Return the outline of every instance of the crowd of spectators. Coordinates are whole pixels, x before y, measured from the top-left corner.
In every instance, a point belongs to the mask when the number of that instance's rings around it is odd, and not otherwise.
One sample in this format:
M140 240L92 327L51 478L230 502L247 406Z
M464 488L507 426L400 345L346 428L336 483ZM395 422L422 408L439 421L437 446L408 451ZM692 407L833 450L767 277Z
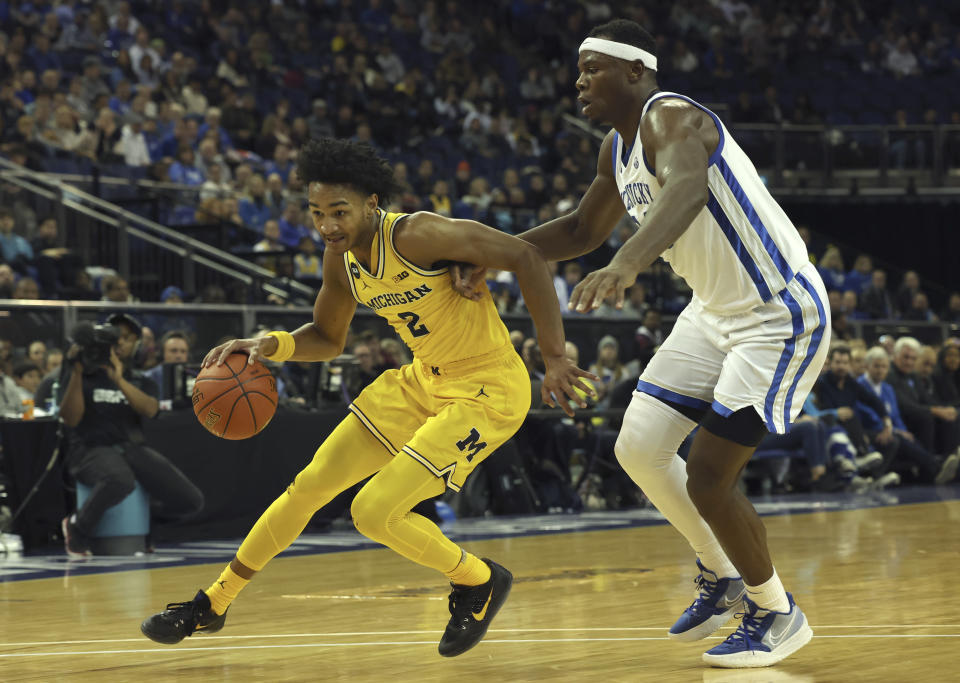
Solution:
M453 216L474 218L514 233L570 210L595 172L596 143L565 131L561 116L575 114L576 47L592 26L617 14L644 24L657 38L664 85L728 106L733 122L812 123L853 108L894 120L888 101L839 102L845 89L810 85L825 69L858 71L856 82L919 83L960 72L960 23L947 2L873 4L816 0L798 3L684 0L662 6L620 7L605 1L500 0L482 3L389 1L237 3L58 0L4 5L0 11L0 148L10 158L52 170L63 159L89 159L116 176L153 178L189 188L163 217L169 225L222 220L239 226L230 236L233 246L276 270L285 276L317 279L322 244L303 209L303 189L295 171L296 150L308 137L330 135L369 142L392 161L405 190L393 207L407 211L422 208ZM44 297L66 288L90 291L69 253L54 254L64 236L43 236L40 218L12 201L15 230L24 241L4 240L4 260L19 274L31 277ZM960 121L956 89L927 88L898 115L904 124L922 115L929 122ZM614 235L608 247L577 265L587 271L604 261L625 237ZM651 294L648 303L671 312L678 307L674 292ZM43 264L40 274L23 271L32 251ZM516 296L503 294L501 310L516 305ZM34 290L27 280L20 295Z

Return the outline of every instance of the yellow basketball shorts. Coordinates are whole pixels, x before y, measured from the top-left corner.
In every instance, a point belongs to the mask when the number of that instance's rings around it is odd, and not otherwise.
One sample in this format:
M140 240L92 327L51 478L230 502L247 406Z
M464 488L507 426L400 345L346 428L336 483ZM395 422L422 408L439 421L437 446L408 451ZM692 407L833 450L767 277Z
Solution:
M531 391L529 375L520 357L510 345L494 352L440 367L426 365L418 359L400 368L387 371L361 392L349 408L390 453L412 457L434 475L445 480L446 486L458 492L472 470L519 429L530 407Z

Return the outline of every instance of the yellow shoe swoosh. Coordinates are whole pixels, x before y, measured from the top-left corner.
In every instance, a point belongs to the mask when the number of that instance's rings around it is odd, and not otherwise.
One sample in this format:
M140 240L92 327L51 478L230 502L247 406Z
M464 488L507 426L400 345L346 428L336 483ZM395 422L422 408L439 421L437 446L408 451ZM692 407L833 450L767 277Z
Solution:
M471 612L471 614L476 621L481 622L484 620L487 610L491 600L493 591L491 586L491 590L482 608L479 612Z

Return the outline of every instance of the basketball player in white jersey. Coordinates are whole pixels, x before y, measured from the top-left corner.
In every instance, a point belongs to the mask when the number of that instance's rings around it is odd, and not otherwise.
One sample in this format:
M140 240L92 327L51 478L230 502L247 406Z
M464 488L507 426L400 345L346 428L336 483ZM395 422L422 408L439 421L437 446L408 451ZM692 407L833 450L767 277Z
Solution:
M693 290L693 298L641 376L616 445L618 461L672 525L685 536L697 555L699 596L668 632L670 637L684 642L706 638L736 615L743 618L737 631L702 657L713 666L740 668L772 665L808 643L813 631L775 572L767 549L765 527L751 504L735 484L765 432L784 433L796 417L823 364L829 346L830 320L826 291L794 226L765 188L754 166L714 114L688 97L658 90L654 39L636 23L617 19L594 29L580 47L578 89L584 113L590 120L614 126L601 146L596 177L575 211L520 235L552 260L572 259L600 246L626 211L640 226L606 267L587 276L572 293L570 307L582 312L597 308L605 296L615 294L618 307L639 273L662 256ZM699 423L687 463L676 454L680 444ZM465 291L471 282L463 277L457 285Z

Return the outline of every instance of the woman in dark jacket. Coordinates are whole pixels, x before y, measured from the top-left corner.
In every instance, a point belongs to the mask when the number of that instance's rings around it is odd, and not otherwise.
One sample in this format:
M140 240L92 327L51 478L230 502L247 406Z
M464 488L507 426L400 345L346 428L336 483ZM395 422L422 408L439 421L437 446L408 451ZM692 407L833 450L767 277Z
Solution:
M941 405L960 406L960 346L948 343L943 346L938 355L937 364L932 376L934 391L937 400Z

